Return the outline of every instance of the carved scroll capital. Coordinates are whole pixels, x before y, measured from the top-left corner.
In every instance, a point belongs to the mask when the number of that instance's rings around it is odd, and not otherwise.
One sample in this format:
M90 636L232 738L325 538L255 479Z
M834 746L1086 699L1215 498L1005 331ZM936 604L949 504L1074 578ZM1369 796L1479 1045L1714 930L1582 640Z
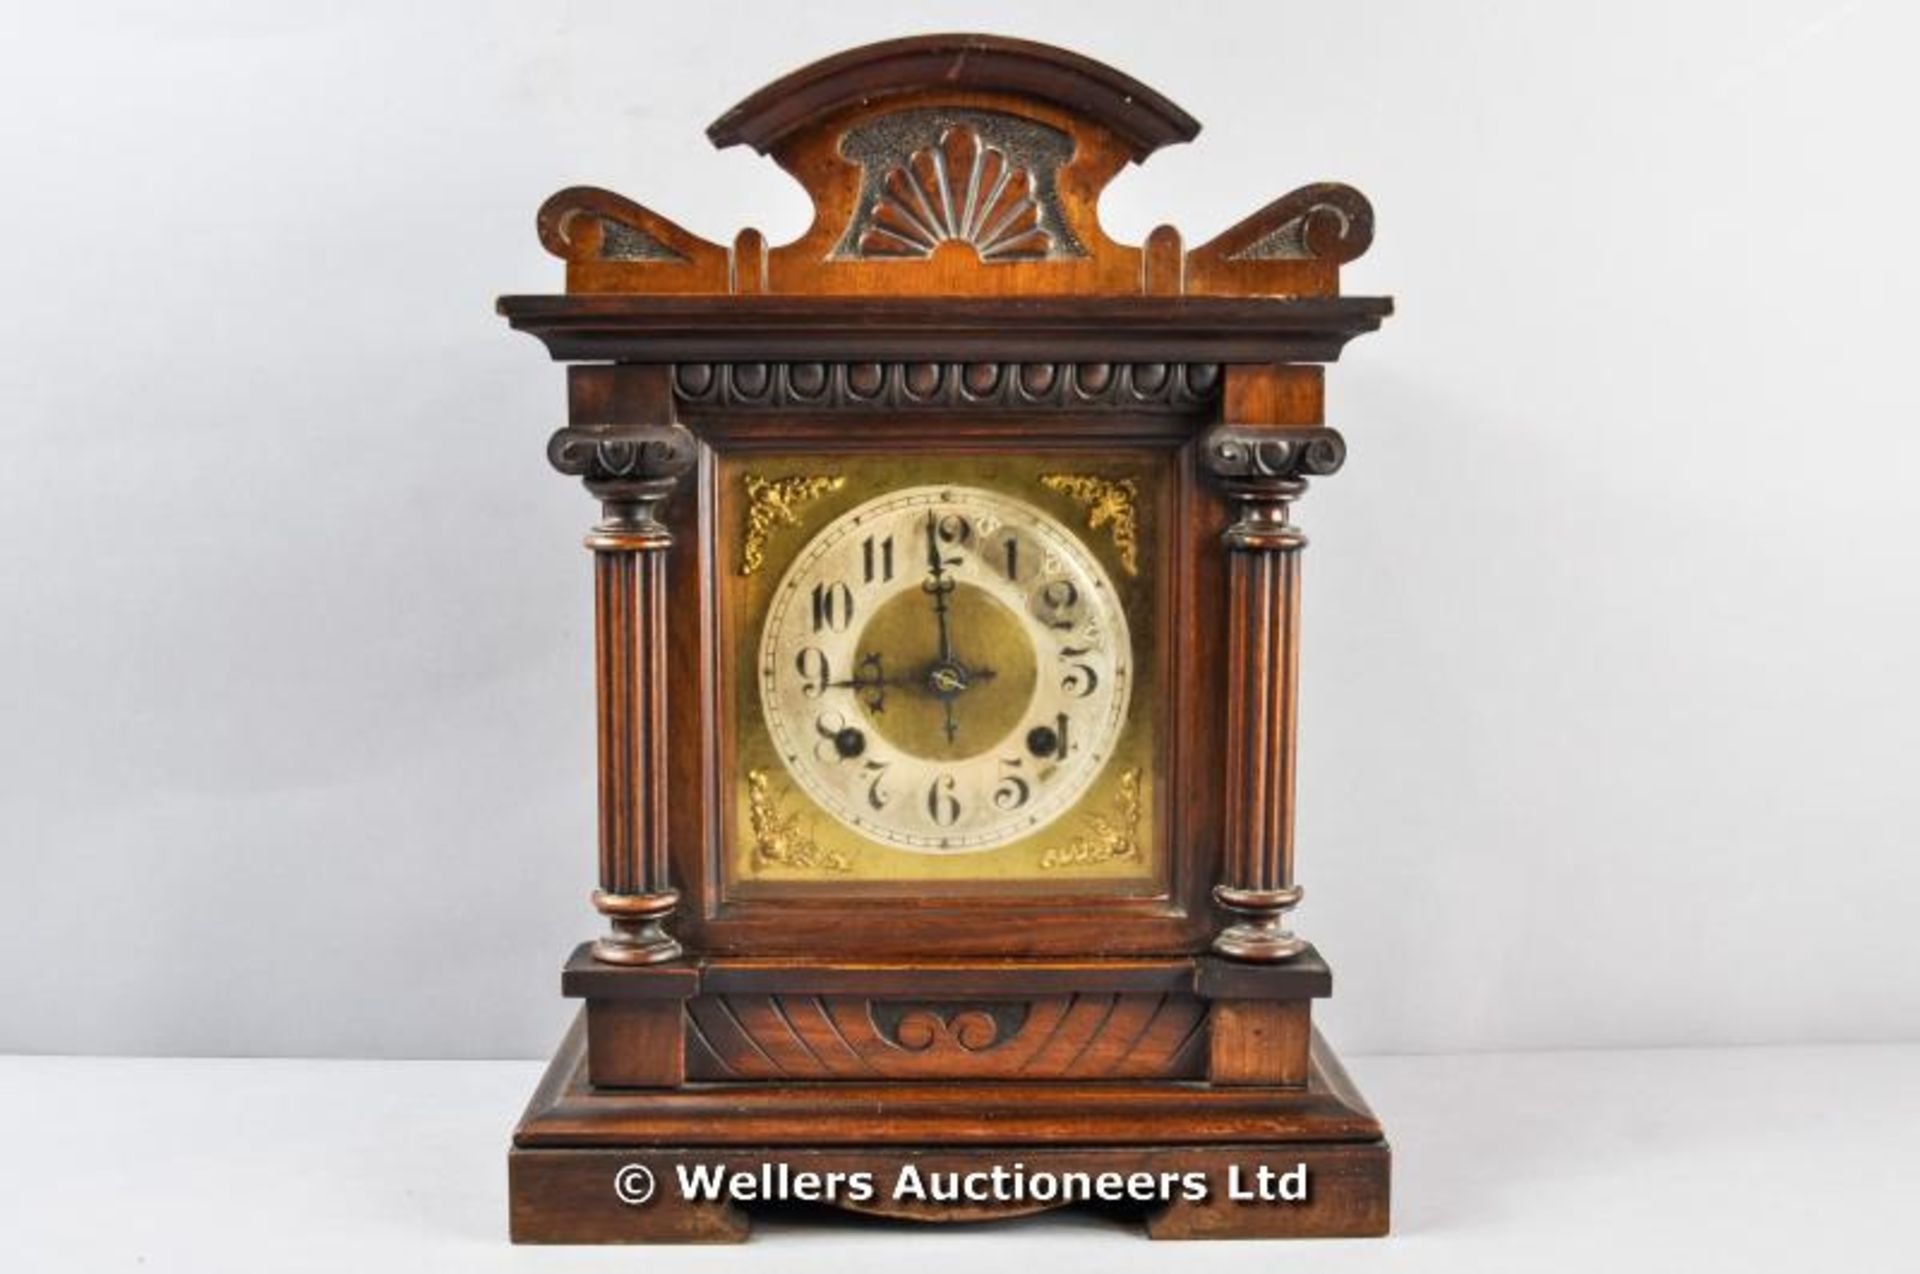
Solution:
M1292 552L1305 547L1308 537L1289 521L1289 505L1306 491L1308 476L1326 476L1338 471L1345 459L1345 442L1337 431L1322 427L1268 427L1229 424L1215 427L1202 438L1202 462L1236 501L1238 518L1225 532L1224 541L1231 550Z
M1282 481L1332 475L1342 467L1347 452L1344 440L1336 430L1322 427L1261 427L1229 424L1213 428L1202 439L1202 462L1215 477L1238 482Z
M690 470L697 459L697 444L691 431L679 424L587 424L562 427L549 440L548 457L555 469L564 474L581 477L590 482L665 481L671 483Z
M693 433L679 424L589 424L563 426L548 442L549 462L561 473L581 477L589 491L604 503L605 517L587 538L588 547L598 550L661 549L672 542L658 516L659 507L697 460L698 448Z

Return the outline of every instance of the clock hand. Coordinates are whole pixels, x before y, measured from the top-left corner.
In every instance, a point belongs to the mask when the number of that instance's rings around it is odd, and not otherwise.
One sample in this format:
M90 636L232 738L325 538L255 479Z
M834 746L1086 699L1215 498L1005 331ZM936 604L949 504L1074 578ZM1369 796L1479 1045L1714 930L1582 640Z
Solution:
M888 677L884 672L883 655L877 651L862 656L854 673L846 680L825 682L827 688L851 688L869 710L876 713L884 711L885 687L911 687L923 684L922 680L909 677Z
M862 655L854 672L847 679L823 681L821 689L848 689L854 691L864 706L876 714L884 711L886 689L892 687L930 691L937 696L948 698L978 681L991 680L996 674L992 668L962 668L958 665L936 666L930 672L916 676L887 675L884 668L884 654L876 651Z
M928 687L941 701L943 716L943 730L950 747L959 733L954 701L967 686L967 670L954 659L948 602L955 583L946 577L944 556L939 545L937 517L930 508L926 523L926 537L929 577L922 585L932 598L938 630L938 657L927 678Z
M926 525L926 539L930 577L922 583L922 587L932 598L939 632L938 661L942 666L954 663L948 612L948 598L955 584L946 577L944 557L938 542L936 517L933 511L929 509Z

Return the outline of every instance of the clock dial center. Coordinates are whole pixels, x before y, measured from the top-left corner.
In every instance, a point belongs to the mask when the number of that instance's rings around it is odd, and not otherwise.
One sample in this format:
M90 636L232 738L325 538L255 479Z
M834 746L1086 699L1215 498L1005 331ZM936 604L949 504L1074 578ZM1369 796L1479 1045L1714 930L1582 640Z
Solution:
M1033 646L1016 614L985 589L955 582L945 595L951 650L943 659L939 633L925 595L913 588L900 591L881 605L861 632L856 648L862 661L885 670L886 694L861 696L860 709L870 729L902 752L924 759L955 760L985 752L1022 724L1032 702L1038 668Z

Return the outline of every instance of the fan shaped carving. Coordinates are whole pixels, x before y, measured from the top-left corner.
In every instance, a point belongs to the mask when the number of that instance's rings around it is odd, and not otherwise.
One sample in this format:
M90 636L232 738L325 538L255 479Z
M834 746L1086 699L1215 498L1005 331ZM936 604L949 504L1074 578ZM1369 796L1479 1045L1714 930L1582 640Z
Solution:
M943 243L970 243L984 262L1037 261L1085 254L1064 224L1055 184L1058 170L1072 155L1071 138L1035 122L992 112L923 110L882 117L844 137L841 151L863 168L862 188L854 216L834 256L843 259L925 259Z
M940 243L955 239L972 244L983 259L1044 259L1052 241L1041 226L1032 173L986 144L970 128L949 129L938 145L915 153L904 167L889 170L859 248L868 257L929 257Z

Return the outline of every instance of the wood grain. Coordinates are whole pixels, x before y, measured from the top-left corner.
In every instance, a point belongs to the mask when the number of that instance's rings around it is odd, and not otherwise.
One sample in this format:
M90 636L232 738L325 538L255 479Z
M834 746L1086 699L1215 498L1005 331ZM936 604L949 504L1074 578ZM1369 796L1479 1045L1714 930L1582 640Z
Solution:
M690 1002L689 1077L696 1080L856 1080L1120 1078L1195 1078L1204 1074L1206 1006L1190 995L1083 992L1014 1000L887 1000L861 996L781 995L703 995Z
M1378 1141L1382 1130L1323 1039L1314 1034L1306 1084L1294 1087L1244 1087L1146 1080L937 1081L872 1081L825 1084L764 1081L688 1084L672 1090L595 1088L587 1078L584 1022L578 1021L560 1048L515 1132L515 1144L522 1148L658 1146L686 1147L843 1145L848 1146L1016 1145L1075 1146Z
M509 1175L515 1239L548 1242L739 1241L750 1224L741 1207L661 1198L636 1209L613 1197L611 1173L636 1160L663 1172L688 1159L969 1168L1017 1154L1032 1167L1225 1170L1248 1155L1309 1164L1316 1186L1310 1205L1283 1209L1183 1200L1142 1213L1156 1238L1383 1233L1390 1157L1378 1124L1311 1025L1310 1001L1331 989L1327 966L1281 922L1296 900L1293 839L1300 533L1288 516L1307 479L1338 469L1345 442L1324 424L1324 367L1393 311L1388 298L1340 296L1340 269L1366 251L1376 227L1365 197L1334 182L1299 187L1207 238L1160 225L1139 245L1107 236L1098 213L1105 188L1127 165L1196 135L1199 124L1155 91L1090 58L997 36L924 36L848 50L769 84L714 123L711 140L767 153L802 185L814 217L794 241L772 244L751 227L717 243L620 194L584 185L557 192L539 210L540 242L566 264L565 295L502 297L498 311L569 367L568 421L548 445L554 466L583 480L603 511L593 532L600 811L598 906L611 931L574 954L562 987L585 1006L516 1131ZM936 472L952 457L1044 457L1051 472L1092 473L1116 454L1139 466L1127 551L1153 567L1151 692L1162 714L1150 770L1157 866L1125 891L1035 891L993 879L942 890L728 881L739 720L728 658L747 634L726 601L740 465L886 454ZM964 1204L870 1210L920 1219L972 1220L1029 1209Z
M695 1150L636 1147L628 1149L516 1149L508 1156L513 1240L518 1243L734 1243L748 1241L757 1204L684 1201L673 1185L681 1165L754 1174L770 1168L796 1174L872 1173L877 1197L873 1202L839 1201L842 1210L902 1221L943 1224L991 1221L1055 1210L1055 1205L1027 1201L938 1203L890 1198L891 1185L909 1166L925 1181L943 1174L983 1174L1018 1163L1029 1181L1037 1176L1198 1174L1209 1186L1205 1200L1096 1206L1100 1215L1138 1227L1155 1240L1377 1237L1388 1233L1390 1148L1380 1141L1347 1145L1269 1140L1234 1146L1179 1145L1139 1148L878 1148L871 1150L785 1147ZM1310 1197L1299 1203L1260 1204L1228 1198L1229 1174L1237 1169L1247 1181L1263 1164L1278 1172L1305 1166ZM640 1207L621 1204L611 1186L616 1173L635 1166L645 1167L659 1184L656 1196ZM792 1218L794 1209L776 1206L781 1215Z

